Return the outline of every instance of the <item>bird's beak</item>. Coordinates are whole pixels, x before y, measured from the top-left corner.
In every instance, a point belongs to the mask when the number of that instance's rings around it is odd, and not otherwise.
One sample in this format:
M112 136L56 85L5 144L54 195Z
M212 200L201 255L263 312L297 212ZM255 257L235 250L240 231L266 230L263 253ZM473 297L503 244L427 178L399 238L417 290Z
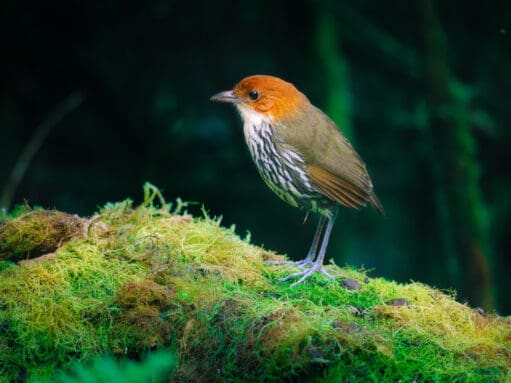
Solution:
M234 95L232 90L227 90L229 91L224 91L214 95L209 99L212 101L222 102L233 103L238 103L239 99Z

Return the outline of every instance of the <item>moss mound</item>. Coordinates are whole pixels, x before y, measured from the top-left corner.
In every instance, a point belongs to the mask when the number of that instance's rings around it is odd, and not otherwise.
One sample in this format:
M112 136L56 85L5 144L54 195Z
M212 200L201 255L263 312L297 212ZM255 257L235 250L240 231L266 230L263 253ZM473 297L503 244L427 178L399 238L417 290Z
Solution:
M76 216L56 211L34 210L27 208L22 210L23 213L14 218L2 223L0 227L0 260L16 260L32 258L45 254L53 252L69 239L77 237L83 234L86 220Z
M57 212L26 212L16 217L5 217L0 226L1 251L0 272L0 381L53 379L56 370L65 370L76 361L88 361L103 355L113 354L119 358L140 359L150 350L173 348L180 360L170 379L179 382L345 381L350 382L431 382L498 382L511 380L511 319L483 313L455 301L452 293L444 293L419 283L400 284L380 278L369 278L364 271L328 266L340 277L334 282L318 276L295 288L275 281L290 272L286 267L268 265L264 261L284 258L241 240L232 229L221 227L219 221L208 217L195 218L182 213L182 202L173 211L154 187L146 184L144 204L134 208L130 200L106 205L95 217L84 219ZM12 262L45 252L54 252L56 257L32 262ZM160 200L160 208L152 202Z

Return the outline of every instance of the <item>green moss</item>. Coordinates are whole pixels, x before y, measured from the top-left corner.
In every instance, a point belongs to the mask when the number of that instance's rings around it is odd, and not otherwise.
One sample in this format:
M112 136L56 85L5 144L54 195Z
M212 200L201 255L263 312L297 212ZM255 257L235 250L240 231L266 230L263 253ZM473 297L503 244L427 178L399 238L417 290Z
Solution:
M178 203L173 212L156 188L149 186L145 190L145 202L135 209L130 201L107 205L95 216L86 220L80 233L57 247L55 258L29 263L4 262L0 267L0 375L7 382L26 373L31 379L49 377L55 369L66 369L74 361L86 361L107 353L136 360L151 349L175 348L180 362L172 377L174 381L206 382L287 381L348 382L443 381L484 382L511 379L511 319L481 313L455 301L454 296L419 283L400 284L380 278L369 278L364 271L328 266L339 278L331 282L318 275L294 289L276 280L291 271L287 267L267 265L264 260L284 258L250 244L209 217L195 218L182 213L184 204ZM355 280L361 289L348 291L339 281L347 278ZM153 206L155 198L162 207ZM42 213L41 225L47 224Z
M10 214L12 218L7 217L0 222L0 259L7 259L16 260L32 258L44 254L53 252L63 243L73 238L82 236L85 220L76 216L56 211L32 210L24 206L22 208L18 208L14 214Z

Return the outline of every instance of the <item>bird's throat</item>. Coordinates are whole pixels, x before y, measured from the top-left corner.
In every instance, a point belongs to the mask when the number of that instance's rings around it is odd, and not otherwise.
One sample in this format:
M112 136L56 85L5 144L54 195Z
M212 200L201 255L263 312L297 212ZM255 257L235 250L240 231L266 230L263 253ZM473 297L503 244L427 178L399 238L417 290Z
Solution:
M272 125L272 119L269 115L262 113L258 112L253 109L240 104L237 104L236 106L243 120L244 126L253 126ZM246 130L244 134L247 134Z

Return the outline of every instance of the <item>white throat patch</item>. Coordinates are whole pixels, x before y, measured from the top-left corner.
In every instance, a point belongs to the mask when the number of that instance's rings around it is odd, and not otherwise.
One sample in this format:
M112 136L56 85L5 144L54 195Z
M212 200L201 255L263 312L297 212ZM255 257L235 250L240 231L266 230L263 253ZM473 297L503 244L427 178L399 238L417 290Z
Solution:
M242 118L245 125L255 125L259 126L263 124L271 124L271 119L267 115L255 111L251 108L248 108L240 104L235 104Z

